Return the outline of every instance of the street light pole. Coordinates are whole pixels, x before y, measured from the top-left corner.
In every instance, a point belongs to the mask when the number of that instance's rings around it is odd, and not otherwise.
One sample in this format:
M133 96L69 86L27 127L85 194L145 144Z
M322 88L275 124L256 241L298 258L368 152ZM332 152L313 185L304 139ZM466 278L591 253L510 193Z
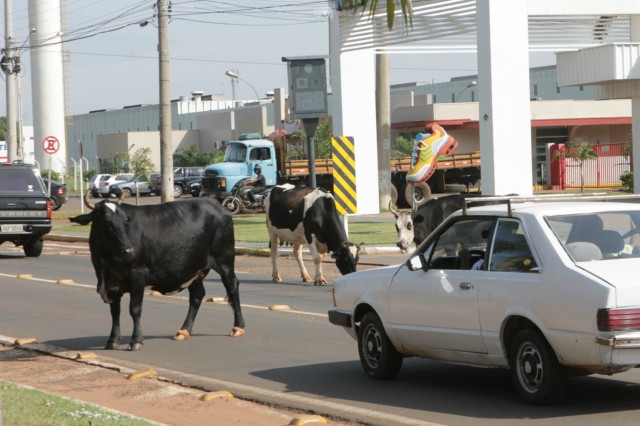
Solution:
M456 96L454 100L454 102L457 102L460 96L468 89L477 85L477 81L476 80L472 80L472 81L468 83L466 87L461 90Z
M260 97L258 93L254 87L247 81L241 78L237 72L233 70L226 70L225 75L229 76L229 77L237 79L244 82L245 83L253 90L256 97L256 100L260 101ZM235 92L234 94L234 101L235 99Z
M7 117L6 130L6 138L8 153L8 161L12 162L18 158L16 127L16 75L13 71L14 61L12 10L12 0L5 0L5 48L1 66L6 75L6 113Z

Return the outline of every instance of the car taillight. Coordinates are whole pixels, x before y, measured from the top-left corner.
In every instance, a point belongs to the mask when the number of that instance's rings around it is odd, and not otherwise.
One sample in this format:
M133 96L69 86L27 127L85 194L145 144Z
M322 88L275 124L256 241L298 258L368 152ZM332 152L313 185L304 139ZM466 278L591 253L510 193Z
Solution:
M52 218L52 211L53 205L50 199L49 201L48 199L47 204L47 218L50 219Z
M597 315L597 320L598 330L603 331L612 331L635 330L640 329L640 308L633 308L629 309L599 309Z
M105 186L109 186L111 184L109 182L105 182Z

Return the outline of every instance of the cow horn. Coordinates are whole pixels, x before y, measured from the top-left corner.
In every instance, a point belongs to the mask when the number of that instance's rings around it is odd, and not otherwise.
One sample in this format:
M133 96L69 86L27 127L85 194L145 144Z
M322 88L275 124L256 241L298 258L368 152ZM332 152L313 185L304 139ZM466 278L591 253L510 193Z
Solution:
M399 215L399 214L398 210L394 209L393 206L392 201L390 201L389 204L389 209L392 214L397 218Z
M125 198L125 192L123 191L121 191L121 193L118 199L117 204L120 205L121 205Z
M94 210L95 208L95 206L90 204L89 199L89 191L85 192L83 197L83 201L86 207L90 210Z

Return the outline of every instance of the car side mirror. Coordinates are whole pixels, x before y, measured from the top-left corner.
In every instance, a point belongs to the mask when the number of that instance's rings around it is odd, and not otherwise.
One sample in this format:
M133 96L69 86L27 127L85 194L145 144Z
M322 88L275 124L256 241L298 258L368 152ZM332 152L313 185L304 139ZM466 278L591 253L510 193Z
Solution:
M410 258L406 261L406 265L409 270L411 271L415 271L421 269L425 271L428 269L426 260L423 253L414 256Z

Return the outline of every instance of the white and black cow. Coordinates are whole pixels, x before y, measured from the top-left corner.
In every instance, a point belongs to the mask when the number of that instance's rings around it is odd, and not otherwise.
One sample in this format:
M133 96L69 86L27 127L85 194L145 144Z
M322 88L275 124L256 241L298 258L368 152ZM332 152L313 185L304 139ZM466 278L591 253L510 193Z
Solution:
M452 213L463 208L465 199L484 196L479 194L455 194L436 198L432 198L411 212L400 212L391 210L396 218L396 228L398 232L397 246L403 250L407 249L412 240L417 246ZM469 202L468 207L505 203L505 200L482 200L484 201Z
M326 285L327 282L322 273L322 254L332 251L332 257L336 259L336 264L342 275L357 271L356 267L360 247L348 242L343 224L338 215L335 205L335 201L331 193L321 188L301 187L286 184L274 187L265 202L267 218L267 226L270 238L271 256L273 271L273 281L278 282L282 281L276 262L278 245L278 240L288 242L294 245L294 255L300 269L303 282L311 282L311 278L304 265L302 258L302 245L307 244L313 257L315 268L314 285Z
M228 301L234 312L234 324L231 335L240 336L244 334L244 322L239 301L239 282L234 272L235 252L234 230L231 215L217 202L208 197L156 205L136 206L122 203L122 198L116 202L104 201L92 206L86 193L83 201L92 212L69 219L74 222L84 225L91 223L89 242L92 262L98 279L97 290L104 302L110 304L112 327L105 349L116 349L120 342L120 304L123 294L130 293L129 311L133 320L133 333L128 349L137 350L142 348L143 337L140 322L144 290L148 287L163 294L167 294L189 288L189 309L184 323L175 336L175 340L184 340L190 336L195 318L205 294L203 280L211 269L219 273L226 290Z

